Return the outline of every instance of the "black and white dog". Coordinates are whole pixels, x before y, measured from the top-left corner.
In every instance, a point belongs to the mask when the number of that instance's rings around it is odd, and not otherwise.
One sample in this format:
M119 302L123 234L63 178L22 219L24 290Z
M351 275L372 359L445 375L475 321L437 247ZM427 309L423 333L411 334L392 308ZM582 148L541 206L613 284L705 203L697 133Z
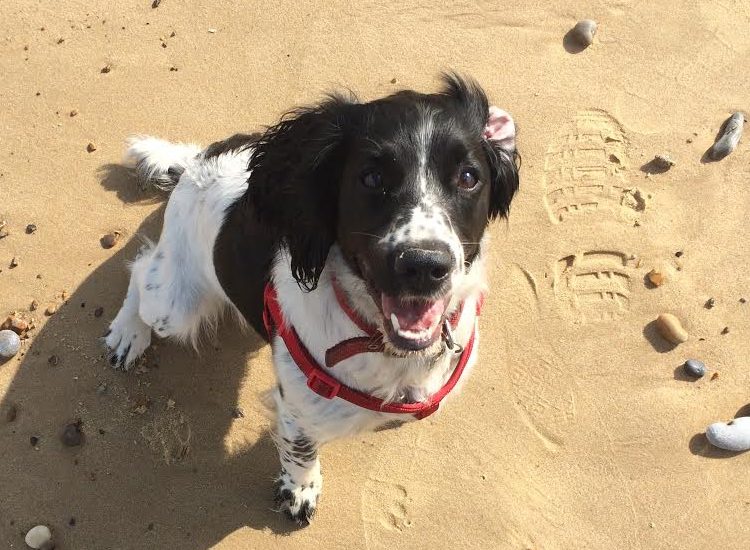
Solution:
M149 346L152 334L195 342L202 328L214 325L223 310L230 309L271 341L278 385L273 394L278 420L276 437L282 466L276 493L280 507L299 523L306 523L315 511L322 485L318 451L321 445L339 437L421 418L435 411L442 398L464 381L477 355L477 313L486 289L483 261L485 228L491 219L506 216L518 185L514 121L505 111L490 106L482 89L475 82L450 74L440 92L431 94L404 91L367 103L334 95L318 105L292 112L261 135L237 135L204 149L147 137L133 138L126 154L144 183L171 190L159 244L144 247L134 262L126 298L105 339L115 367L128 369Z

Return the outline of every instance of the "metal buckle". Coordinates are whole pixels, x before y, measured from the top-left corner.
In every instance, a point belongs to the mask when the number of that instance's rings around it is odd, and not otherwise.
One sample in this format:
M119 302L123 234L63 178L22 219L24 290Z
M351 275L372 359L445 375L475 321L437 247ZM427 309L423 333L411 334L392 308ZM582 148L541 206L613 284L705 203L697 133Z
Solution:
M453 338L452 328L448 319L445 319L443 325L442 337L448 349L452 350L456 353L460 353L463 351L463 347L455 342Z
M314 371L309 374L307 382L308 387L317 394L327 399L331 399L337 395L342 385L334 380L323 378L318 372Z

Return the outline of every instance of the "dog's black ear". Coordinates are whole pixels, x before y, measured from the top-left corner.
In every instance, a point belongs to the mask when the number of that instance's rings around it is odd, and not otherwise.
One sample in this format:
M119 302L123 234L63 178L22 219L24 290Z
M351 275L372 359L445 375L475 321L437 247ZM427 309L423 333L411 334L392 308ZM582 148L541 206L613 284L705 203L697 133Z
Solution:
M452 73L443 75L445 87L443 93L455 102L463 111L470 125L471 131L482 137L484 150L491 169L491 191L489 219L493 219L499 216L506 217L509 211L510 204L519 186L518 162L519 158L516 147L516 128L512 117L506 112L494 106L490 106L485 91L474 81Z
M276 125L268 128L256 145L248 167L251 171L247 196L259 221L275 232L289 251L292 273L302 288L312 291L316 286L331 246L335 242L338 213L338 191L343 163L345 138L356 103L353 98L332 96L319 105L290 112Z

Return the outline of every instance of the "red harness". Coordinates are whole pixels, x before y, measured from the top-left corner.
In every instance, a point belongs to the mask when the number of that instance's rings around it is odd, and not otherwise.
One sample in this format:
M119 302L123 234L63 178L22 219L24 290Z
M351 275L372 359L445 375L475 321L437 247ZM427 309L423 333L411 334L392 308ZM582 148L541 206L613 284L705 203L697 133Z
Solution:
M274 286L269 282L265 288L263 321L269 338L275 333L282 338L294 362L306 377L308 387L317 394L327 399L338 397L358 406L372 411L401 414L413 414L418 420L428 416L437 410L441 401L457 384L471 355L475 338L476 326L472 330L471 336L462 351L458 362L448 381L438 391L423 402L399 403L387 403L376 397L359 391L342 384L325 369L318 364L301 341L294 328L284 322ZM349 305L342 290L334 281L334 288L337 300L340 306L348 316L367 336L351 338L336 345L326 351L326 367L330 369L340 362L360 353L376 353L384 351L382 335L378 330L361 319ZM457 325L463 308L463 303L453 315L449 320L454 329ZM481 299L477 303L476 314L480 315Z

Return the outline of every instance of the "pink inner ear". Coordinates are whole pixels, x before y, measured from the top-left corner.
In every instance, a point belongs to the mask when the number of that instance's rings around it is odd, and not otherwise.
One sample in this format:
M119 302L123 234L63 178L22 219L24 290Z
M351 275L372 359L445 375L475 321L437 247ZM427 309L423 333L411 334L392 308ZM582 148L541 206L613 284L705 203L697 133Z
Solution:
M488 120L483 133L483 137L490 140L498 142L501 148L511 151L515 149L515 125L513 120L509 113L495 106L490 106Z

